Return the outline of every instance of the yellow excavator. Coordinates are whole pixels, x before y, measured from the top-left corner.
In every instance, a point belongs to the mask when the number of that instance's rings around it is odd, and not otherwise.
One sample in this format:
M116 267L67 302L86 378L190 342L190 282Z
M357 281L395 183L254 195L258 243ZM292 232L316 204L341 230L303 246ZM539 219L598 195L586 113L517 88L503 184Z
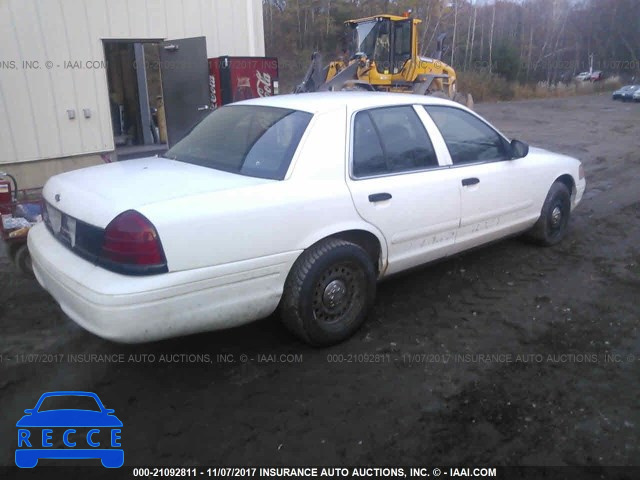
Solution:
M302 82L295 88L294 93L345 90L362 90L413 93L422 95L429 94L452 99L468 105L473 101L470 96L466 97L457 92L456 75L455 70L441 60L443 43L445 34L441 34L437 39L437 51L433 58L419 56L418 27L422 20L410 17L410 11L403 16L383 14L345 22L350 39L350 46L346 49L343 56L323 67L321 54L313 53L311 63Z

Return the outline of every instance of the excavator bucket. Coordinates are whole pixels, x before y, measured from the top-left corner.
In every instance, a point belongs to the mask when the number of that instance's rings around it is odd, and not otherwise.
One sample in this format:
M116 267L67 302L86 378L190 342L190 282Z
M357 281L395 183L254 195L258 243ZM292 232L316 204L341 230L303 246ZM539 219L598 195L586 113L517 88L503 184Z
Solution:
M420 95L425 95L433 82L434 79L439 78L449 78L449 76L445 74L425 74L418 77L416 82L413 87L413 91L412 93Z
M317 91L330 91L341 90L345 83L356 78L358 67L358 62L354 62L342 70L329 81L324 83L318 87Z
M314 52L311 58L311 62L303 80L294 90L294 93L302 93L315 92L324 82L324 78L326 78L326 71L323 75L324 66L323 68L322 57L320 53Z

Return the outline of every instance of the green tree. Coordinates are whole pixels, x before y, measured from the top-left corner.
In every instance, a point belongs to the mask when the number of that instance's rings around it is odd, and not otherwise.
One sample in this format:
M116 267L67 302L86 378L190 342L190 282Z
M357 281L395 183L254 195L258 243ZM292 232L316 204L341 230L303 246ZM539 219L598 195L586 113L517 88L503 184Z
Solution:
M500 43L496 48L493 54L493 66L492 71L497 74L503 77L508 81L513 81L517 78L519 66L519 52L513 45L506 43Z

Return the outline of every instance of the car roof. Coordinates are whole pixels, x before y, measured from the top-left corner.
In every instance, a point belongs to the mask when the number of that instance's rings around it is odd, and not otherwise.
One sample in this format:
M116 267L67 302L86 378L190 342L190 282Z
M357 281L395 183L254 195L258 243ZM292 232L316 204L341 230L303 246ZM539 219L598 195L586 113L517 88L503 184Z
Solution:
M48 392L44 393L41 397L43 398L55 396L86 396L97 397L96 393L91 392L81 391L55 391L53 392Z
M232 105L256 105L277 107L303 111L311 113L320 113L344 107L352 111L368 108L373 108L386 106L418 104L431 105L448 105L462 107L462 105L448 100L427 95L421 95L379 92L324 92L280 95L249 100L238 102Z

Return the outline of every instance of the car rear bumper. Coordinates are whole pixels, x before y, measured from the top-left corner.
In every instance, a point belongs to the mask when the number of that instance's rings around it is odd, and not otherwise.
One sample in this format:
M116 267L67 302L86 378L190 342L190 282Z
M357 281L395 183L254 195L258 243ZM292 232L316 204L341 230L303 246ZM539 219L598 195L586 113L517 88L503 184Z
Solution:
M107 271L81 258L59 243L42 224L31 229L28 240L35 275L40 284L50 293L69 317L85 329L103 338L124 343L139 343L203 331L227 328L261 318L272 313L278 305L286 276L299 251L214 267L143 277L131 277Z
M100 459L103 465L108 468L120 468L124 463L124 451L120 449L81 449L70 448L66 449L24 449L15 451L15 461L17 466L23 468L34 468L39 459Z
M586 189L586 181L583 177L583 179L579 180L576 185L576 192L574 198L573 197L572 209L574 208L579 204L583 197L584 193Z

